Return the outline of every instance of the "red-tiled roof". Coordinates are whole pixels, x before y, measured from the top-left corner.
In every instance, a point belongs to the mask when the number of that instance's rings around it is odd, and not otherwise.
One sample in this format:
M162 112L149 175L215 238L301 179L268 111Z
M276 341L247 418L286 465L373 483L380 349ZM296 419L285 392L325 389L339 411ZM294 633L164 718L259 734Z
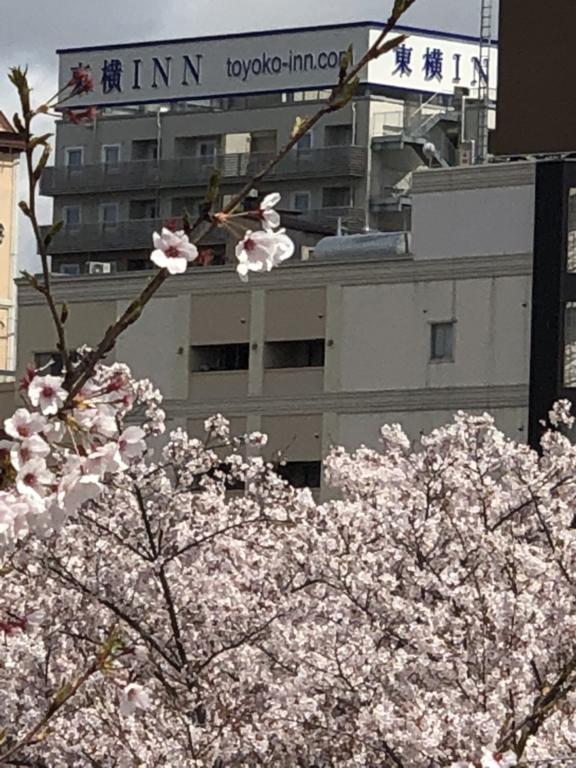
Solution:
M24 150L24 143L2 111L0 111L0 150L7 150L17 152Z

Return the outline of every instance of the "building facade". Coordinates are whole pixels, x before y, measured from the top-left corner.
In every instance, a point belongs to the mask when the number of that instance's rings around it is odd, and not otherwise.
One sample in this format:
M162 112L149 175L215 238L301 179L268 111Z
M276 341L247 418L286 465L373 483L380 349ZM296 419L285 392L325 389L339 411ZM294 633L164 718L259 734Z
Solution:
M16 263L17 253L17 228L16 205L18 186L18 168L19 156L23 149L23 142L2 112L0 112L0 382L4 381L12 375L15 367L15 324L16 314L15 305L16 293L13 281L17 271Z
M218 205L230 198L285 145L298 121L315 112L337 81L342 54L350 47L358 59L378 36L381 24L361 23L305 29L60 51L60 86L64 86L77 66L90 67L96 86L94 91L66 102L73 111L57 124L54 168L46 169L41 192L54 198L54 221L64 221L64 227L51 244L53 271L69 274L112 270L131 271L146 268L150 231L187 211L196 216L215 168L221 177ZM410 182L412 173L424 164L446 168L471 159L479 113L477 92L495 84L488 73L496 72L496 48L481 60L476 39L408 29L408 41L365 68L353 99L345 108L329 115L299 143L255 190L256 196L279 190L286 220L299 248L309 249L326 233L407 230L410 223ZM232 256L224 234L217 230L203 244L202 263L220 264ZM96 120L76 125L76 115L92 105L97 108Z
M412 236L376 234L325 238L307 262L295 258L267 275L257 275L248 285L240 282L231 264L195 270L168 280L139 321L120 340L112 358L127 362L137 376L151 377L164 393L170 427L183 426L199 434L205 416L218 411L230 417L236 430L262 430L271 436L266 455L284 457L287 474L295 481L313 485L320 483L320 462L331 444L376 445L381 424L400 421L412 437L448 421L456 410L493 413L500 426L515 439L528 440L529 414L533 243L536 165L529 162L422 171L414 174ZM94 343L144 284L146 275L134 274L64 277L54 280L57 299L69 305L69 344ZM19 359L22 366L31 359L42 365L54 358L54 334L39 296L26 285L20 284Z

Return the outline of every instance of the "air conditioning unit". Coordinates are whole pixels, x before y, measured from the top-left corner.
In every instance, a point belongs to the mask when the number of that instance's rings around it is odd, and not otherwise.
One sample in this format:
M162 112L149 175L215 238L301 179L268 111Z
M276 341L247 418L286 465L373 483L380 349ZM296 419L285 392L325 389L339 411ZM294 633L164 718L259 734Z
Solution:
M475 142L473 141L461 142L458 154L458 162L460 166L470 166L474 164L475 148Z
M113 267L112 263L106 262L88 262L87 265L89 274L108 274L113 271Z

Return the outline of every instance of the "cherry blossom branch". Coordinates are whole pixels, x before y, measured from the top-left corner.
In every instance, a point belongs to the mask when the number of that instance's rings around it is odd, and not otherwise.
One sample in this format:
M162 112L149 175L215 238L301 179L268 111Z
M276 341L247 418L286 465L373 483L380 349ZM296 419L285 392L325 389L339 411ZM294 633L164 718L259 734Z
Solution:
M57 693L44 714L36 724L16 743L0 756L0 767L15 763L13 759L21 750L33 745L36 739L61 710L95 674L101 671L113 661L123 656L125 652L114 654L114 645L115 631L112 630L101 652L91 664L71 683L65 683Z
M521 736L517 742L516 751L519 758L523 755L529 739L536 734L544 722L553 712L558 703L562 701L576 686L576 654L574 654L551 687L543 696L535 700L533 711L521 723L511 728L501 739L498 747L499 751L504 751L513 744L519 731Z
M23 274L33 288L42 294L48 306L58 337L57 348L61 355L64 366L68 370L70 363L64 327L65 317L64 307L60 313L52 295L50 272L47 248L51 235L46 238L42 236L37 216L36 202L37 186L50 156L51 150L48 140L51 134L35 137L32 133L32 121L38 113L32 110L30 104L30 91L25 72L15 68L10 71L10 78L18 92L22 113L22 121L16 113L14 117L15 127L24 144L28 187L28 202L21 201L19 206L26 217L30 220L38 253L41 259L43 282L39 282L37 278L25 272ZM43 147L41 158L35 166L34 158L35 149Z

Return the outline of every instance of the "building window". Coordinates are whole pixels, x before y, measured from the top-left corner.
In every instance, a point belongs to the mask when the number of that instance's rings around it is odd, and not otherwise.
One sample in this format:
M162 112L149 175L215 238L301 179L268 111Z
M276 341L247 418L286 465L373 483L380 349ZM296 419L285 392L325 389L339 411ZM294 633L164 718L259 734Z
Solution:
M146 270L150 268L150 261L147 259L133 258L129 258L127 264L127 271L135 271Z
M322 205L324 208L345 207L351 207L353 204L353 200L352 189L349 187L327 187L322 190Z
M309 211L311 207L311 193L308 191L300 191L292 193L292 208L296 211L304 213Z
M80 274L80 264L76 263L61 263L59 266L59 274L63 274L67 275L76 276Z
M158 210L157 201L152 199L153 200L132 200L129 204L129 218L132 220L138 220L153 219L157 218Z
M198 139L196 145L196 155L205 162L211 164L213 163L217 152L217 138L206 138L204 139Z
M300 138L296 146L296 150L299 152L306 151L312 149L314 144L313 137L313 131L309 131Z
M186 210L191 217L197 217L205 201L203 197L181 197L177 198L173 198L171 211L173 217L182 217Z
M563 376L564 382L564 386L569 388L576 387L576 302L569 302L565 304L564 321L564 372Z
M308 340L269 342L265 344L264 355L264 367L268 369L301 368L312 367L323 367L325 358L325 339L312 339Z
M83 165L83 161L84 151L83 147L70 147L65 149L65 163L68 168L72 170L79 168Z
M112 144L110 145L103 145L101 149L101 155L102 163L108 166L115 166L119 164L121 159L121 144Z
M454 322L448 322L432 323L430 327L431 331L431 348L430 357L431 361L440 362L451 362L454 358Z
M291 461L280 465L277 469L277 473L291 484L294 488L302 488L306 487L313 488L319 488L321 484L322 469L322 465L320 461Z
M346 124L342 125L330 125L325 127L325 146L351 146L353 141L352 128L352 124Z
M62 210L63 214L63 219L65 227L75 227L81 225L81 208L78 204L73 206L64 206Z
M119 208L118 203L101 203L99 207L99 220L102 225L107 226L113 226L117 224L119 217Z
M250 139L250 149L251 153L260 154L275 154L277 150L277 134L276 130L270 130L268 131L260 131L252 132Z
M155 139L149 139L145 140L132 140L131 152L132 160L137 161L147 161L156 160L158 157L158 141Z
M234 344L200 345L191 347L191 372L235 371L248 370L249 364L249 345L246 343L238 343Z

